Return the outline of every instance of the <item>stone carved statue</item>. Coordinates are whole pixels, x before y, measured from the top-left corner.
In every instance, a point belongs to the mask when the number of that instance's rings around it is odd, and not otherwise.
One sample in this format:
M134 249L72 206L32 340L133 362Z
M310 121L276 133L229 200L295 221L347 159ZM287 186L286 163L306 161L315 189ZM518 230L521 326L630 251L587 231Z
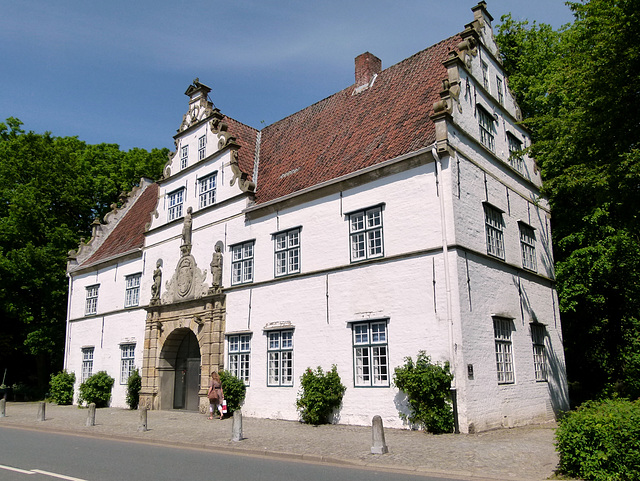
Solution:
M160 292L162 280L162 269L161 271L162 264L162 260L159 258L156 264L156 268L153 273L153 283L151 287L151 294L152 292L151 301L151 305L160 303Z
M221 287L222 277L223 255L221 251L221 247L220 243L217 243L213 255L212 260L210 264L211 271L213 278L212 285L212 289L217 292Z
M193 208L189 207L185 216L183 225L182 234L182 246L191 246L192 238L192 209Z

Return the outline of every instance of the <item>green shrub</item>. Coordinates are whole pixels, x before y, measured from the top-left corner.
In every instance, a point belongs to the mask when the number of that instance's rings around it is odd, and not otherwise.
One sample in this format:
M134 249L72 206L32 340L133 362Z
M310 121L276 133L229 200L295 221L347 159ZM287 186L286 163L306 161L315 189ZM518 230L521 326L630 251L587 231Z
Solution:
M246 393L246 387L243 381L229 372L221 369L218 374L219 374L224 396L227 403L227 413L231 414L235 411L240 409L244 401Z
M137 368L131 372L131 373L128 379L127 384L126 402L130 409L134 410L138 408L139 400L139 393L141 389L142 379Z
M419 425L426 431L436 434L451 433L454 428L454 418L451 403L451 383L453 379L448 362L443 365L431 363L430 357L426 355L424 351L419 351L415 364L411 357L406 357L404 365L396 368L394 372L394 384L407 395L410 411L410 415L400 412L399 416L403 419Z
M111 396L111 391L115 380L104 371L100 371L88 378L85 382L80 385L79 392L80 392L78 401L81 405L84 401L86 404L95 403L97 407L107 407Z
M64 370L55 375L51 375L49 395L51 400L59 405L68 405L73 403L74 388L75 380L75 373L69 373L65 370Z
M611 399L603 401L588 401L561 419L556 434L556 445L560 458L560 472L569 476L592 481L609 481L636 480L640 479L640 399L633 402L623 399Z
M329 423L329 417L341 404L346 388L341 382L336 365L333 365L331 370L324 373L320 366L314 371L309 367L301 377L301 389L296 404L297 408L300 413L303 422L315 425Z

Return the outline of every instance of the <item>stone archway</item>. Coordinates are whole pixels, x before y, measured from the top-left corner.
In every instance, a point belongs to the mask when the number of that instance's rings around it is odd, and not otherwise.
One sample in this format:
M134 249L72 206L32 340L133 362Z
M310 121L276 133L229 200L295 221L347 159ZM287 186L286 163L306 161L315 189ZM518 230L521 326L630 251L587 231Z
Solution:
M196 335L188 328L178 328L169 334L160 352L158 362L158 368L161 404L170 406L174 409L199 410L200 370L201 363L200 348Z

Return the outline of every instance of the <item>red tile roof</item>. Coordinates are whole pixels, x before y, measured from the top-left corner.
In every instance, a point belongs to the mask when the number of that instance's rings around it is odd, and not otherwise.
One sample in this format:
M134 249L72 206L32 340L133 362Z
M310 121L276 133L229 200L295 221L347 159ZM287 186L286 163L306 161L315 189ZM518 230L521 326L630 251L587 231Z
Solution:
M92 256L82 263L84 265L90 265L94 263L132 250L138 248L142 248L144 244L145 225L151 221L151 213L155 210L158 198L158 194L159 188L157 183L152 183L142 192L135 202Z
M241 123L230 117L224 116L223 122L228 125L228 132L235 137L237 142L241 147L238 152L238 161L240 169L251 177L253 177L256 145L258 131L251 127Z
M259 167L257 178L256 203L263 203L297 191L427 146L435 141L435 127L430 117L433 113L433 104L440 99L439 93L447 73L443 63L461 40L457 34L379 73L372 87L354 95L355 84L329 97L263 129L261 135Z

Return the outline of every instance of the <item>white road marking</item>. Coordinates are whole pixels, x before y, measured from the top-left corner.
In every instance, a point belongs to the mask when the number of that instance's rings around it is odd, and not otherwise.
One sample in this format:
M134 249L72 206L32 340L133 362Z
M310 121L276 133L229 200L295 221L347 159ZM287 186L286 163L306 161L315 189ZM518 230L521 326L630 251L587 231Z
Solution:
M32 472L49 476L69 481L86 481L86 480L79 478L64 475L45 471L36 469L33 469Z
M16 468L8 466L2 465L0 465L0 469L16 472L23 474L36 474L32 471L29 471Z

